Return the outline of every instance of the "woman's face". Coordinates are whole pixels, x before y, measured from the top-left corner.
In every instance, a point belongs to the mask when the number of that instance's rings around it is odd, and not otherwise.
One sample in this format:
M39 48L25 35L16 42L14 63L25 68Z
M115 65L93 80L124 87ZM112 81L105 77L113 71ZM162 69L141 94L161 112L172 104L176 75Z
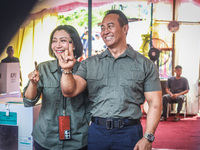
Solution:
M54 33L51 45L51 47L56 57L58 58L58 56L65 52L67 50L68 52L69 48L69 42L71 39L70 35L64 30L59 30Z

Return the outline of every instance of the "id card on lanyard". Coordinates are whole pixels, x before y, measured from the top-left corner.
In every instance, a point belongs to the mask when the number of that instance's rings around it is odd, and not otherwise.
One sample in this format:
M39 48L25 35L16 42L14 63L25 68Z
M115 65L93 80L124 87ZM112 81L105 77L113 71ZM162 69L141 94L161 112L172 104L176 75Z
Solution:
M66 100L64 96L63 97L63 116L58 116L59 130L59 139L62 140L67 140L71 139L70 124L70 115L66 115Z

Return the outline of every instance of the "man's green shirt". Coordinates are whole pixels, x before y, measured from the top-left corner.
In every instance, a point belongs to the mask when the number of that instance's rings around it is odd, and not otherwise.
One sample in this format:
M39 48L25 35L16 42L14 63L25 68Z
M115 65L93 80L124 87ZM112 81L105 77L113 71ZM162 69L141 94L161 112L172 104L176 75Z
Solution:
M160 81L158 71L155 64L150 60L145 57L136 51L129 45L127 49L122 55L115 59L111 54L108 49L99 55L96 55L89 58L82 62L76 74L80 76L87 81L87 86L89 94L89 100L91 103L91 110L92 116L96 117L109 118L122 118L137 119L141 118L142 114L140 106L145 101L144 92L161 91Z

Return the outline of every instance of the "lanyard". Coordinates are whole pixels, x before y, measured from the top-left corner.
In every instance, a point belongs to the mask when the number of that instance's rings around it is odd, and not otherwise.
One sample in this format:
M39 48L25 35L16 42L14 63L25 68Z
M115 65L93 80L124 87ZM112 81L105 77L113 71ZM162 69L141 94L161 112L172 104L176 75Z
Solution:
M63 95L63 116L67 115L66 114L66 99Z

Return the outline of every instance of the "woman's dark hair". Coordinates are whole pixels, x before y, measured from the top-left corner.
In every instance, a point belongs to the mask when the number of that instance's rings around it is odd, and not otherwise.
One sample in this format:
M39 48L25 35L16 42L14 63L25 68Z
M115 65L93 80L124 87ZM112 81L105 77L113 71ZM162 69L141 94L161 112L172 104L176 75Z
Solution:
M56 31L65 30L70 36L73 42L74 48L75 46L74 55L75 59L79 58L82 54L83 50L83 46L79 35L77 31L73 26L69 25L60 25L56 27L52 32L50 36L49 49L49 56L52 56L50 57L56 58L56 56L54 54L53 50L51 49L52 39L53 41L53 36Z
M120 27L122 27L127 24L128 24L128 20L124 13L122 11L118 10L110 10L106 11L105 17L106 16L110 14L117 14L119 16L118 21L120 25Z

